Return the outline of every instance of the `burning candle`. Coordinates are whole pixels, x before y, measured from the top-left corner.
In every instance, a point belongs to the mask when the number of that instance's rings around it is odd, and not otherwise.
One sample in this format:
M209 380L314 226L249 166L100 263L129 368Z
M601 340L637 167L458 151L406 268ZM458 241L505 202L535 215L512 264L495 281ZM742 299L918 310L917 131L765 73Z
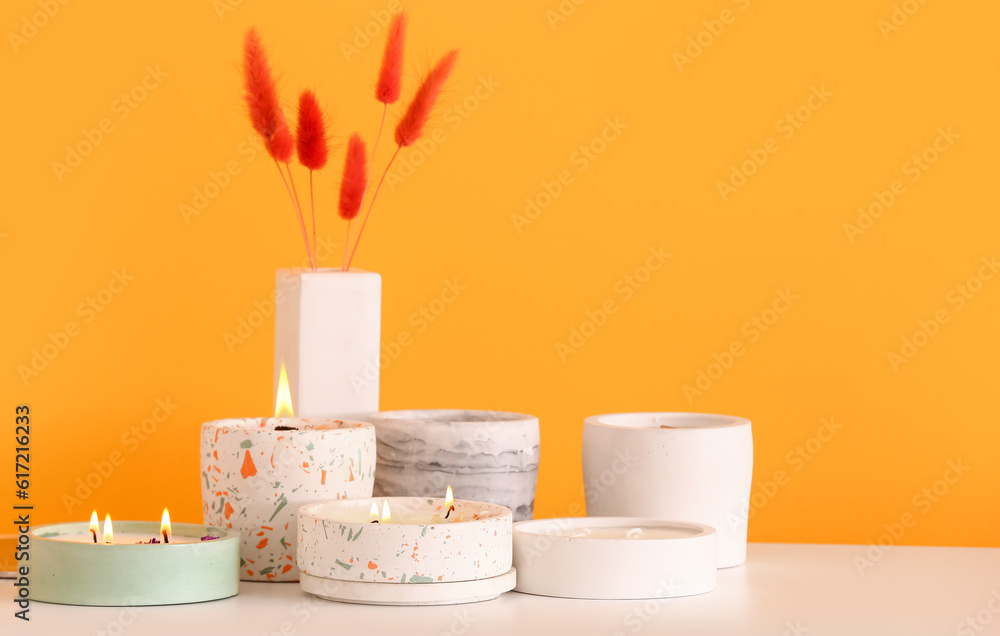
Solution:
M33 527L30 531L33 571L31 598L39 601L78 605L130 606L197 602L233 596L238 592L239 538L237 533L207 526L170 522L166 509L159 523L152 521L113 521L108 512L101 528L96 510L88 522L54 524Z
M511 533L512 515L510 509L496 504L451 499L412 497L392 497L379 500L368 499L331 501L304 506L300 510L297 560L305 577L343 581L391 583L417 583L473 581L501 576L510 571L512 555ZM381 514L378 525L373 523L372 517L381 501Z
M286 373L283 368L275 398L275 417L220 420L203 424L201 434L201 467L204 523L238 530L241 535L241 579L264 581L296 581L300 577L295 557L297 510L303 505L320 501L371 496L374 480L376 444L372 424L321 418L295 418ZM380 521L377 511L364 522Z

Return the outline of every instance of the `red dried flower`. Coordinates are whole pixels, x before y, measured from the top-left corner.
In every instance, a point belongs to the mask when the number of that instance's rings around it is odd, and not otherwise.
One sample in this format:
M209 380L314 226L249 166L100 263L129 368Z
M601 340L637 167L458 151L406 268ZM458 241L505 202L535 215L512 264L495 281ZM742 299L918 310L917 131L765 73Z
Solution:
M368 177L367 161L365 145L359 134L355 133L350 138L346 155L341 186L338 213L344 220L353 220L358 214L362 204Z
M376 99L385 104L391 104L396 102L400 96L404 45L407 20L405 12L400 12L392 21L390 25L376 89Z
M395 133L395 141L400 146L409 146L416 142L420 136L445 82L452 71L458 52L453 50L446 54L428 74L419 88L403 117L397 126Z
M324 167L327 161L328 153L328 145L323 114L313 91L306 90L300 95L298 111L298 121L296 135L297 150L300 163L311 170L318 170Z

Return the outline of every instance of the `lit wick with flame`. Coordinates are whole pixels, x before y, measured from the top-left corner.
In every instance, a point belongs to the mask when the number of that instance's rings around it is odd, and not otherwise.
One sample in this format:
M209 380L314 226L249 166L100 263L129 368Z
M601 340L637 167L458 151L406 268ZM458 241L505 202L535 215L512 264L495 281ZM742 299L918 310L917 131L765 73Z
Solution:
M93 541L96 545L98 542L97 534L99 527L99 523L97 513L95 509L91 516L89 528L93 538Z
M169 537L172 534L169 514L167 508L165 508L162 515L161 520L160 532L163 538L163 543L170 543Z
M104 522L103 535L103 539L105 544L114 544L113 533L113 528L111 519L110 514L106 514Z
M275 403L275 418L293 418L294 414L286 368L282 361L280 369L278 390ZM280 425L274 428L275 431L285 431L298 430L296 427Z
M391 519L391 514L388 500L384 500L381 515L381 524L390 523Z
M448 519L450 514L455 510L453 492L450 484L447 488L446 495L445 504L447 507L447 511L444 517L446 519Z
M371 519L370 523L379 524L379 512L377 504L373 502L370 511L370 515Z

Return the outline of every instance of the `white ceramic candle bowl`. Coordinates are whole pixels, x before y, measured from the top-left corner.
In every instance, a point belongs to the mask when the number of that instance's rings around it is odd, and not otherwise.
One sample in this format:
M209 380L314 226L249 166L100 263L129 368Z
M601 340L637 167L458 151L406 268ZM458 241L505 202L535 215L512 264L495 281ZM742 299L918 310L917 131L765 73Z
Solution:
M741 565L746 559L747 511L752 477L753 447L750 421L741 417L687 413L624 413L586 417L583 433L583 470L588 515L594 516L642 516L707 524L715 528L718 535L718 567Z
M421 583L471 581L495 577L508 573L512 564L512 515L509 509L495 504L457 500L448 520L443 519L447 509L443 498L395 497L324 502L302 507L299 512L298 563L303 572L315 578L382 583ZM388 500L392 518L390 523L372 523L370 512L373 503L380 507Z
M716 587L716 534L713 528L704 525L651 519L618 517L594 518L583 517L527 521L515 524L513 533L514 565L517 571L517 591L538 595L592 599L637 599L678 597L709 592Z
M201 479L204 523L239 530L241 537L241 579L262 581L297 581L299 574L295 561L297 511L303 504L333 499L371 497L374 480L375 456L375 432L371 424L320 419L272 418L218 420L204 424L201 431ZM275 430L281 427L293 427L297 430Z
M535 417L517 413L469 410L413 410L381 412L370 417L377 431L378 456L374 492L375 496L441 496L451 484L456 497L499 504L512 509L514 521L532 518L540 448L539 422Z

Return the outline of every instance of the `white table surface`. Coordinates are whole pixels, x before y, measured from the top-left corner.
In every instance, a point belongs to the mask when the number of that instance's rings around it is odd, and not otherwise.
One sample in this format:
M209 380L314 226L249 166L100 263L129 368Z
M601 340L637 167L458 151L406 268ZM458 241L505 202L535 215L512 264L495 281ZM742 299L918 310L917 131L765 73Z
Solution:
M717 590L701 596L651 601L589 601L540 597L511 592L489 602L452 606L420 607L385 607L342 604L319 600L302 592L297 584L241 583L238 597L200 604L134 608L75 607L32 602L30 624L14 618L15 604L3 603L0 634L80 634L117 636L121 634L348 634L414 636L425 634L458 636L551 634L598 635L663 634L756 634L772 636L894 634L907 635L1000 634L1000 548L891 547L860 573L854 557L866 558L867 546L835 545L751 544L746 565L719 571ZM2 585L6 599L13 596L13 581L5 580Z

